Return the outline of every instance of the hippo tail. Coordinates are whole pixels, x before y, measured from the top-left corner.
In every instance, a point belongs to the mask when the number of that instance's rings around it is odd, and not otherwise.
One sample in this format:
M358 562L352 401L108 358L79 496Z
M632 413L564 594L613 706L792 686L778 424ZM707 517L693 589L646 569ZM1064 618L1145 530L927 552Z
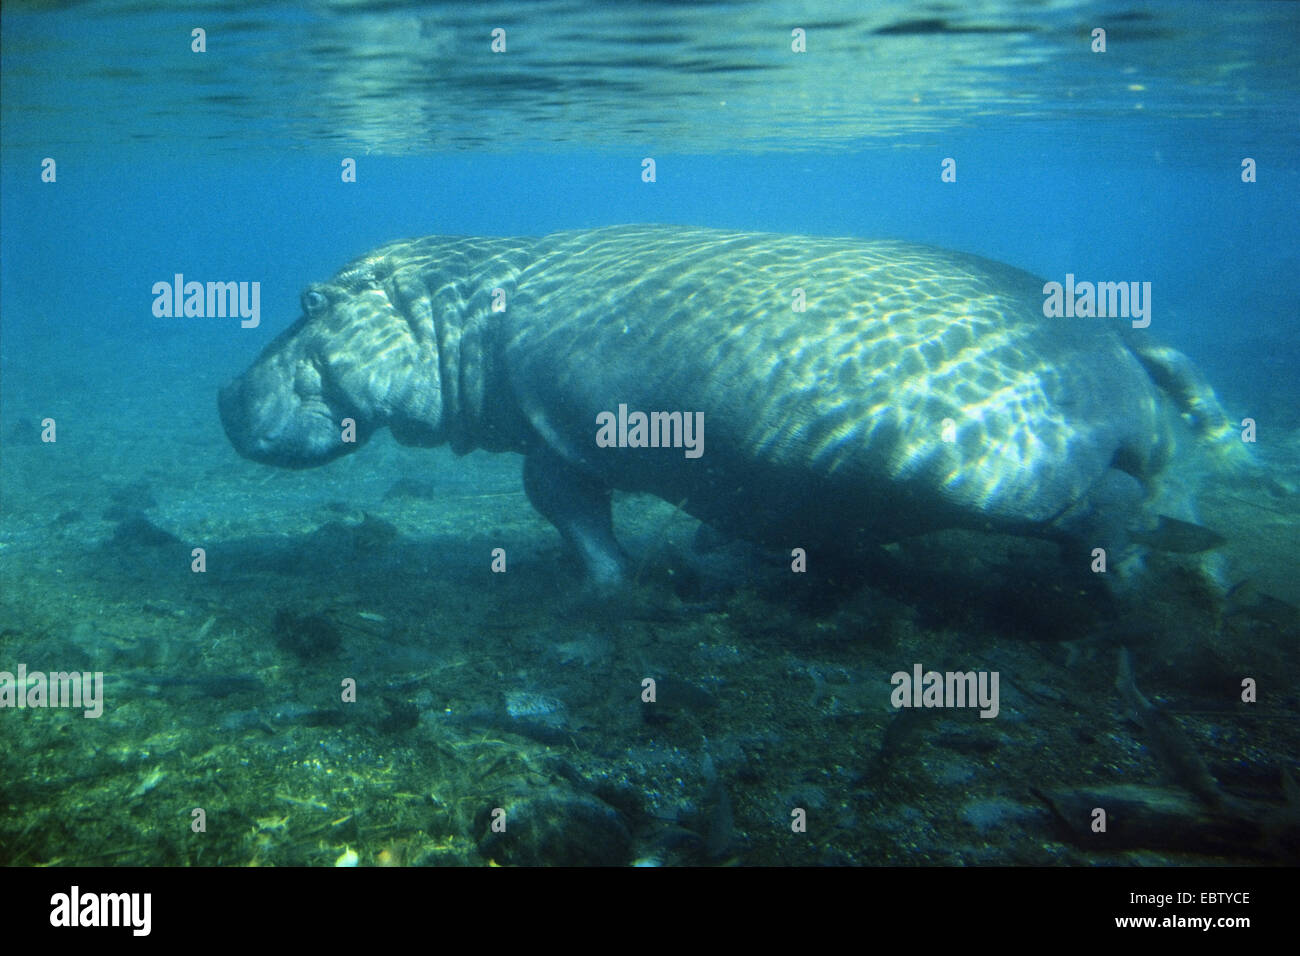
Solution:
M1209 454L1217 468L1232 471L1250 469L1252 461L1248 446L1242 439L1240 429L1230 418L1213 389L1195 368L1187 356L1175 349L1137 336L1127 337L1127 345L1154 383L1170 400L1189 425L1201 449Z
M1183 353L1132 333L1125 336L1126 344L1159 391L1168 399L1167 420L1177 415L1183 427L1163 428L1165 441L1152 462L1157 467L1144 484L1147 493L1140 512L1147 519L1128 531L1141 533L1149 541L1160 538L1161 526L1188 523L1192 526L1225 527L1224 516L1205 495L1225 478L1232 480L1257 472L1259 468L1238 426L1232 421L1214 391ZM1212 549L1193 556L1205 583L1220 593L1226 593L1231 577L1228 558L1222 551ZM1116 576L1121 590L1142 580L1140 573ZM1141 548L1129 551L1129 560L1138 568L1146 563Z

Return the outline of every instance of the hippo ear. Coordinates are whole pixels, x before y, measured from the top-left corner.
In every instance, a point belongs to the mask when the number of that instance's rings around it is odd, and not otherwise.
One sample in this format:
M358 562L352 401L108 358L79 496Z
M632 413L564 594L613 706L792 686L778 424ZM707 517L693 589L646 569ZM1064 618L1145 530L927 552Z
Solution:
M324 311L328 304L328 299L322 292L314 288L309 288L301 295L301 304L304 314L310 317L316 317Z

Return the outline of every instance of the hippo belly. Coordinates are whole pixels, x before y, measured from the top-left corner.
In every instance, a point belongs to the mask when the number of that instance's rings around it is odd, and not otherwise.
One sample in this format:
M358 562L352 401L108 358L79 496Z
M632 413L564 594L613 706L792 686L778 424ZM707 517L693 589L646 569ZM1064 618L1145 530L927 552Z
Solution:
M523 451L528 496L580 553L591 576L617 578L625 564L609 523L611 489L651 492L734 534L784 546L837 548L957 525L1052 535L1077 532L1125 480L1135 488L1156 478L1171 453L1180 411L1195 412L1203 434L1223 438L1225 419L1184 358L1109 320L1044 318L1042 279L979 257L899 242L781 236L665 226L636 226L561 233L539 239L417 239L385 245L303 294L304 316L221 394L222 419L236 449L256 460L298 467L337 457L386 425L405 443ZM635 430L636 413L658 414L653 432ZM356 443L339 439L343 418L355 421Z

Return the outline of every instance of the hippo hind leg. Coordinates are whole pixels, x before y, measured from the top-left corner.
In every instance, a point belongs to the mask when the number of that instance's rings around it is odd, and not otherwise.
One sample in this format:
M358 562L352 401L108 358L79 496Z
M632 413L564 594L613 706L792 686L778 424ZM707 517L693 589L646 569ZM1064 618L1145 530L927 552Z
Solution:
M597 586L616 585L628 577L629 561L613 535L611 509L611 491L606 485L568 464L548 449L538 447L529 451L524 462L524 488L532 505L558 529L566 543L577 552L589 582Z

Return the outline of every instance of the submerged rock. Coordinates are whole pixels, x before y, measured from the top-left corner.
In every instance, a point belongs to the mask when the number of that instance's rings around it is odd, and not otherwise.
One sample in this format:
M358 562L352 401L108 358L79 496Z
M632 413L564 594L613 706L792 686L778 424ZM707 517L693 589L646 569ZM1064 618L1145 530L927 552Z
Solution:
M520 866L622 866L632 859L632 839L619 812L597 798L562 786L552 786L544 790L515 793L498 806L504 813L504 831L493 832L493 812L485 811L475 823L482 834L478 846L482 855L497 863Z
M304 661L335 651L341 644L341 634L336 626L327 618L321 615L300 615L281 609L277 613L272 625L272 635L280 648L291 652Z
M181 541L170 533L160 528L139 512L128 516L118 524L108 545L115 549L131 549L179 545Z

